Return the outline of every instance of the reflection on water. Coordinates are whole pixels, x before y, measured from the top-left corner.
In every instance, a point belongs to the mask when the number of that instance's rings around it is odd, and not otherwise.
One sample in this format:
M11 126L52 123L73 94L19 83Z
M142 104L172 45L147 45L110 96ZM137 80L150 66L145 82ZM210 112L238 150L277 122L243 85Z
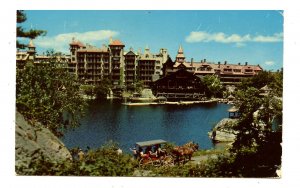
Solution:
M81 126L75 129L66 132L63 140L67 147L71 148L74 147L86 148L88 146L92 148L96 148L111 140L118 142L124 151L129 151L129 147L133 146L135 142L156 139L163 139L167 141L175 143L177 145L182 145L190 141L194 141L200 144L200 148L207 149L214 147L207 134L215 124L223 118L228 116L227 110L231 106L224 104L208 104L186 105L169 105L147 106L123 106L120 101L114 100L108 100L106 101L91 101L86 111L86 115L81 121Z

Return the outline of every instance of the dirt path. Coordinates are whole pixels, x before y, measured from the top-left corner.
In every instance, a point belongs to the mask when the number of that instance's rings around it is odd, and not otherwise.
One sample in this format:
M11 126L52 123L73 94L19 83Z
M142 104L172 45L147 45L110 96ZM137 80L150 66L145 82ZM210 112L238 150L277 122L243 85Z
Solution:
M217 158L217 155L215 154L211 154L213 155L204 155L192 157L192 160L187 163L188 164L193 164L197 165L195 164L200 164L205 161L209 159L210 158Z

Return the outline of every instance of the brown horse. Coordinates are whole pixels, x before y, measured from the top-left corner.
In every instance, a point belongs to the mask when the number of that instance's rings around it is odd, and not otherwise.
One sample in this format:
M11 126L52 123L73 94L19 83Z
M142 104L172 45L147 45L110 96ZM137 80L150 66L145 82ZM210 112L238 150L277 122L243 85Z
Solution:
M186 144L183 146L184 154L184 156L189 158L190 161L191 159L191 158L194 152L198 150L199 149L199 145L198 144L193 142L190 142Z
M199 146L199 145L192 142L190 142L182 146L177 146L173 148L172 152L176 157L176 159L178 162L182 160L182 158L184 163L187 157L190 161L191 159L191 158L194 152L198 150Z

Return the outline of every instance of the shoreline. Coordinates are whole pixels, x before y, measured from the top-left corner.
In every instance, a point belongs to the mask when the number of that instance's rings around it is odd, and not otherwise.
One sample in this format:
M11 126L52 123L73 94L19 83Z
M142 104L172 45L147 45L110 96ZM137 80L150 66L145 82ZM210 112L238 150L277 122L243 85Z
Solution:
M212 98L214 99L199 101L172 101L156 102L150 101L146 102L140 101L142 102L123 102L122 105L131 106L139 106L156 105L188 105L199 104L216 103L231 104L232 106L233 102L231 101L227 101L223 99L216 98Z

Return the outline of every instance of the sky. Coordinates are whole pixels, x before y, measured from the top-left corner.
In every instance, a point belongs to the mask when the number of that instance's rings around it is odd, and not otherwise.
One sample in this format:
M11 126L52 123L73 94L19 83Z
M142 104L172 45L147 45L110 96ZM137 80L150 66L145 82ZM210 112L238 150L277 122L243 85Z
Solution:
M158 53L160 48L166 48L173 60L175 59L179 46L182 45L187 62L193 58L195 62L204 59L211 62L222 62L226 61L231 64L246 63L255 65L259 64L263 69L275 71L283 67L283 11L267 10L237 11L215 11L211 10L205 11L195 11L191 10L181 11L160 11L156 10L138 11L78 10L80 11L66 10L26 10L27 21L21 24L24 28L31 29L29 28L47 30L47 35L44 37L39 37L33 40L39 54L49 49L69 54L69 44L74 37L85 44L87 43L98 47L108 43L110 37L121 40L125 45L125 51L132 47L135 51L144 50L147 45L153 53Z

